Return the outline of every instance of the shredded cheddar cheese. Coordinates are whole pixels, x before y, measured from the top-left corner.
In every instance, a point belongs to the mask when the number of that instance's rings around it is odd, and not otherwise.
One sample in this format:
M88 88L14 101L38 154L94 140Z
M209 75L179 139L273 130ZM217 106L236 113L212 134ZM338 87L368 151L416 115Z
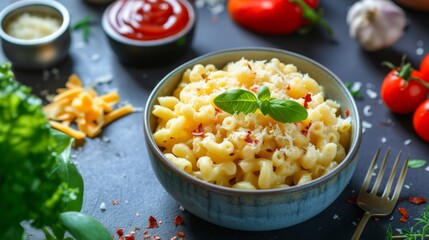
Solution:
M54 97L52 102L44 107L44 111L49 119L52 127L69 135L78 140L83 139L87 136L93 138L99 135L104 127L114 121L134 111L133 106L129 104L119 108L114 109L115 104L119 103L120 99L118 92L113 91L104 95L99 96L97 92L91 87L83 87L82 83L78 76L74 74L69 77L65 87L57 90L58 94ZM71 127L74 122L77 126L77 130Z

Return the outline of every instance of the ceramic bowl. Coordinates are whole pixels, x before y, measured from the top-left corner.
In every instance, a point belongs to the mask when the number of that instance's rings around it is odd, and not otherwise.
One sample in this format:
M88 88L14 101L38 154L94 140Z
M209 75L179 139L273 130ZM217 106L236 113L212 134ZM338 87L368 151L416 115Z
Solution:
M196 12L192 5L186 0L177 0L185 6L189 14L189 20L185 28L176 34L164 38L153 40L137 40L129 38L123 36L113 29L109 21L109 13L111 10L117 3L116 1L109 5L104 12L102 18L102 27L105 34L113 51L119 60L125 65L138 66L149 66L160 65L174 61L184 54L189 50L192 44L196 22Z
M169 194L188 211L209 222L228 228L254 231L280 229L300 223L313 217L329 206L340 194L345 188L354 172L357 162L357 155L361 140L361 124L359 118L359 113L355 101L343 83L329 70L313 60L298 54L282 50L262 48L251 48L249 49L234 49L217 52L202 56L188 62L178 67L162 79L152 92L147 102L144 115L144 132L146 144L149 151L150 161L154 172L159 181ZM157 122L151 112L159 96L170 96L178 84L184 71L197 64L213 64L219 68L223 67L228 62L239 60L243 57L252 60L268 60L272 58L278 58L281 62L294 64L302 72L315 76L319 84L323 86L327 98L335 99L343 109L348 109L350 114L352 127L350 145L345 158L334 170L321 177L303 185L267 190L241 190L219 186L198 179L178 169L165 157L155 142L153 136Z
M59 2L47 0L25 0L12 3L0 12L0 33L1 43L5 56L11 61L14 66L29 69L40 69L52 67L66 58L69 52L71 41L69 26L70 26L70 16L68 10ZM22 39L16 38L6 33L6 27L18 16L26 12L37 15L47 15L59 19L61 24L58 30L48 36L36 39Z

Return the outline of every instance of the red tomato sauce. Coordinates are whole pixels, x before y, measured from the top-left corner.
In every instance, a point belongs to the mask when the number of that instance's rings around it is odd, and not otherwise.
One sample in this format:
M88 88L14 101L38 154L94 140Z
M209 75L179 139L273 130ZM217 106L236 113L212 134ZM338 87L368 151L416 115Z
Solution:
M155 40L165 38L177 34L186 27L190 19L189 13L185 5L181 1L175 0L120 0L113 5L108 14L109 23L114 30L124 37L136 40Z

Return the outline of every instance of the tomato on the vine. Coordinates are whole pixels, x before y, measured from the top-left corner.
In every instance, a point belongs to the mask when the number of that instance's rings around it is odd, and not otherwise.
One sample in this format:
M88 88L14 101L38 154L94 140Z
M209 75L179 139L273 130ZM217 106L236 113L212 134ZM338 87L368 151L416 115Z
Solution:
M382 84L381 89L381 98L385 104L392 112L402 114L411 113L425 100L427 96L429 91L427 87L423 85L421 80L424 79L422 73L418 71L413 69L409 63L397 68L395 68L388 73L385 78Z
M333 33L333 29L313 10L319 5L319 0L229 0L227 5L228 11L233 20L245 27L256 32L268 34L286 34L294 32L303 27L308 26L312 26L318 24L325 28L331 36Z
M420 68L419 69L420 71L423 75L424 80L428 82L429 82L429 54L427 54L422 60L420 64Z
M426 141L429 142L429 99L427 99L417 108L413 116L413 125L415 130L420 137Z

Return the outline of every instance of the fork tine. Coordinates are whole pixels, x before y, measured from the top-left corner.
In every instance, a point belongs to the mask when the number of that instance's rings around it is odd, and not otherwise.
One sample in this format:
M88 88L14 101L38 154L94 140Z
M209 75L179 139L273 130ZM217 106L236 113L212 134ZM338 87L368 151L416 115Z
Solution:
M396 170L400 159L401 157L402 151L400 151L397 156L392 169L387 183L384 191L382 197L388 197L390 193L394 178L396 174Z
M373 174L376 163L381 149L379 148L378 148L369 167L361 188L361 192L366 192Z
M390 152L390 148L388 148L384 156L380 169L372 190L371 189L371 194L377 193L378 190L380 186L384 173L386 167L386 163Z
M408 155L402 167L401 172L398 179L395 189L392 199L395 203L398 199L405 180L406 174L408 169L408 165L409 157Z

